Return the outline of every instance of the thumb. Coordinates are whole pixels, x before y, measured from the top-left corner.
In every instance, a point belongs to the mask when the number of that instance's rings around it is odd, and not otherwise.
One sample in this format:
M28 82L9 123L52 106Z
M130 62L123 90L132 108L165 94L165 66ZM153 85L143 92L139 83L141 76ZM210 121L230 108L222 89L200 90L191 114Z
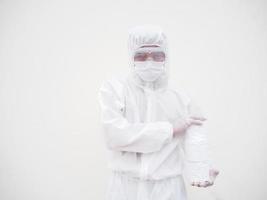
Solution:
M209 173L211 181L214 182L219 173L219 170L215 169L210 169Z

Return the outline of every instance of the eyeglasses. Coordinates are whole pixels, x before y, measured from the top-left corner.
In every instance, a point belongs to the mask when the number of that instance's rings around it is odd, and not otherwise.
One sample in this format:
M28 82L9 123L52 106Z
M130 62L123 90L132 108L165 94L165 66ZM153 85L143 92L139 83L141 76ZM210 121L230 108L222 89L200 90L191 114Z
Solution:
M165 53L161 51L156 51L154 52L136 52L134 56L134 61L144 61L148 60L149 56L153 61L159 62L161 62L165 61Z
M158 62L164 62L165 60L165 53L162 49L162 48L158 46L153 46L154 45L150 46L144 46L140 48L135 52L134 57L134 61L144 62L145 61L149 59L147 58L151 58L153 61Z

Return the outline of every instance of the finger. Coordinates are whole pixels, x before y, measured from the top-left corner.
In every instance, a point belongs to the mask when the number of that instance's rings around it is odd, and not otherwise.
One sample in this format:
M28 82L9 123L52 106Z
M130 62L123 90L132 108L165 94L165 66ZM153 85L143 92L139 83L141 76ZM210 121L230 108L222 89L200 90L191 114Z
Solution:
M206 182L202 182L200 185L200 187L206 188L206 187L210 186L210 184L207 180Z
M202 185L204 186L202 187L206 187L210 186L210 181L205 181Z
M208 120L204 117L191 116L190 118L203 121Z
M191 184L192 186L196 186L197 188L198 184L197 182L192 182Z
M219 170L214 169L210 169L210 175L212 175L217 176L219 174Z
M196 182L192 182L192 186L197 186Z
M219 171L217 170L214 171L215 176L217 176L219 173Z
M192 119L191 124L200 125L204 124L203 123L202 121L198 120L193 120Z
M205 181L205 187L207 187L211 184L210 183L209 181Z
M212 182L214 182L219 173L219 171L217 170L211 169L209 175L210 173L210 178Z
M202 182L201 184L200 182L200 187L206 187L207 185L207 183L206 182Z
M215 183L213 181L209 181L208 186L211 186Z

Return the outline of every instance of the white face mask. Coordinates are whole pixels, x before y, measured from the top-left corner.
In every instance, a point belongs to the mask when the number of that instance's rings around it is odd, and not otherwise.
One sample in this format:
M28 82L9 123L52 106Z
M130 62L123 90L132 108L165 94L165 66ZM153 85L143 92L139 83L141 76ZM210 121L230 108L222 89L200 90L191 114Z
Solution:
M143 61L139 62L140 61L135 61L134 64L134 69L138 75L141 79L148 82L152 82L159 78L165 71L165 69L164 62L147 61Z

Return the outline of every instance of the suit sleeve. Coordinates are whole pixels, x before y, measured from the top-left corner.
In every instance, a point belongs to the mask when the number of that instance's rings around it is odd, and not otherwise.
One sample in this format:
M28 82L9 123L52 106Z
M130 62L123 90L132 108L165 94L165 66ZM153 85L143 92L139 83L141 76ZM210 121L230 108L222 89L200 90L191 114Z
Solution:
M106 81L102 85L99 91L99 98L102 120L101 118L105 141L108 148L112 150L133 152L148 153L155 152L160 150L164 144L168 143L172 140L173 136L173 128L172 124L167 121L163 121L144 123L130 123L124 116L123 112L124 106L124 102L122 98L117 93L114 87L110 83Z

